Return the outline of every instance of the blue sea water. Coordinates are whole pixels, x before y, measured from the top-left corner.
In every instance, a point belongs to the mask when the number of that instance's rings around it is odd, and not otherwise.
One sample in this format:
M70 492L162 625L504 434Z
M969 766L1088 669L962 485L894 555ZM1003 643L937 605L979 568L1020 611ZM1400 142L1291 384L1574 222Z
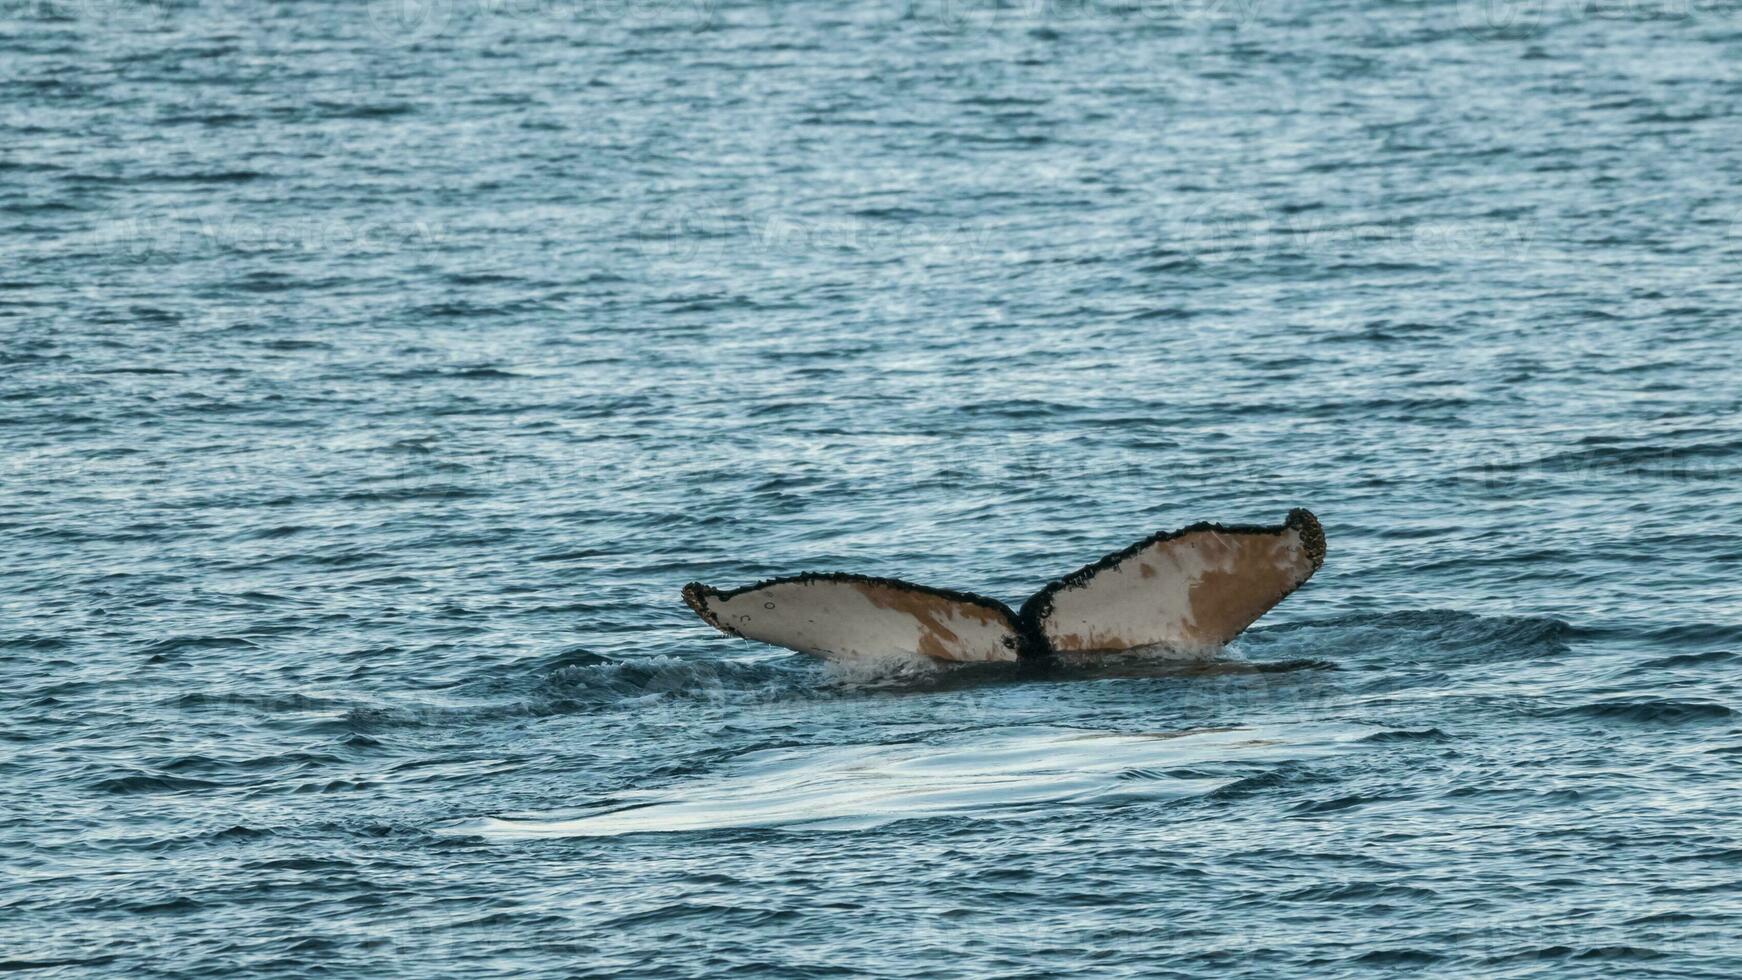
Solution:
M30 976L1504 976L1734 976L1742 972L1742 196L1742 7L1715 0L866 0L0 0L0 968ZM1324 570L1212 663L1145 659L1038 674L897 664L845 669L715 634L677 599L689 579L726 587L805 569L885 574L1019 601L1048 580L1151 532L1201 520L1268 523L1310 506L1330 541Z

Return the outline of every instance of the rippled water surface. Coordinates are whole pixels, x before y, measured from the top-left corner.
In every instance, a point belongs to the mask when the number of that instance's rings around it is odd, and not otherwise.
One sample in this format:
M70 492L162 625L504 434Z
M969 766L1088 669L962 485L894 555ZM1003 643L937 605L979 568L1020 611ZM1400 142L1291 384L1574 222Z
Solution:
M1742 421L1742 10L1722 3L1226 2L633 2L0 0L0 741L0 966L51 975L906 976L1736 975L1742 972ZM726 587L807 568L890 575L1019 601L1049 579L1153 531L1204 519L1272 523L1297 504L1317 512L1330 540L1323 572L1213 662L1147 660L1032 671L830 666L714 633L677 600L689 579Z

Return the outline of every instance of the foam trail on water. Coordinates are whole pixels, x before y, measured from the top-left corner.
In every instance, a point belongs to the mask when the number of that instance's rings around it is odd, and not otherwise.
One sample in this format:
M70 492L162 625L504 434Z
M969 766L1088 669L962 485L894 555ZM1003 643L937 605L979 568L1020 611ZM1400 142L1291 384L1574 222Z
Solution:
M722 776L675 788L633 793L591 811L510 819L483 818L442 829L448 833L507 838L617 835L654 832L690 832L750 827L861 828L899 820L945 816L1003 817L1028 815L1042 808L1161 800L1211 792L1237 777L1173 777L1163 769L1208 763L1286 761L1322 753L1370 734L1372 730L1310 726L1271 726L1131 734L1047 727L981 730L955 735L942 742L765 750L737 757Z

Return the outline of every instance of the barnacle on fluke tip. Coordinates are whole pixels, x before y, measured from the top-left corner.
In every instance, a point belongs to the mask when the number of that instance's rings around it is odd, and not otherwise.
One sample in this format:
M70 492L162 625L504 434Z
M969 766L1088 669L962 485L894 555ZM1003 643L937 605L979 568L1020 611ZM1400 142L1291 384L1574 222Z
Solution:
M1199 524L1153 535L1048 584L1014 611L1001 601L972 593L928 587L897 580L842 573L805 573L723 591L694 582L683 587L683 600L705 621L725 633L827 657L918 655L952 663L1043 658L1058 653L1112 653L1149 648L1206 649L1219 648L1305 582L1324 564L1326 539L1319 521L1308 510L1295 508L1279 526Z

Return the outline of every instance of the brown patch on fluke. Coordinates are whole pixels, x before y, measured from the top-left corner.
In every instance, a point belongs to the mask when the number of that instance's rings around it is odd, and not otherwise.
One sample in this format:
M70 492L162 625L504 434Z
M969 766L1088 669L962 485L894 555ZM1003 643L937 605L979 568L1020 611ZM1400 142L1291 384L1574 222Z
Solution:
M1002 625L1001 618L993 611L982 607L957 603L921 592L894 589L881 584L859 583L856 588L877 608L898 611L913 618L921 627L917 653L934 659L953 660L952 649L961 643L960 637L940 621L954 612L976 620L985 625Z
M685 602L708 624L734 636L766 642L815 655L832 656L890 653L914 653L949 662L1007 660L1031 650L1021 634L1014 614L1002 603L986 597L916 585L898 580L836 573L806 573L722 592L693 582L682 591ZM855 613L856 607L882 611L885 621L877 626Z
M1201 523L1151 536L1048 585L1023 604L1020 615L1024 636L1036 635L1055 652L1106 652L1158 645L1210 649L1224 644L1310 578L1324 560L1324 533L1313 514L1297 507L1280 524L1268 526Z
M1091 631L1086 637L1080 634L1068 634L1054 637L1049 644L1054 652L1079 653L1128 649L1137 645L1118 636Z
M1224 644L1283 598L1297 586L1295 569L1285 563L1288 544L1285 540L1245 539L1238 548L1217 534L1213 544L1207 541L1203 550L1219 564L1227 562L1230 568L1205 572L1192 583L1189 590L1190 618L1187 630L1198 643Z

